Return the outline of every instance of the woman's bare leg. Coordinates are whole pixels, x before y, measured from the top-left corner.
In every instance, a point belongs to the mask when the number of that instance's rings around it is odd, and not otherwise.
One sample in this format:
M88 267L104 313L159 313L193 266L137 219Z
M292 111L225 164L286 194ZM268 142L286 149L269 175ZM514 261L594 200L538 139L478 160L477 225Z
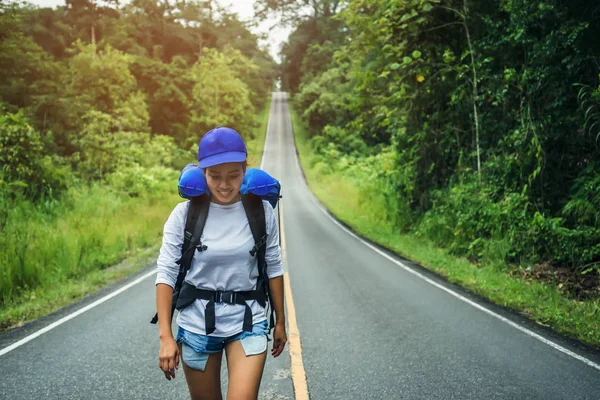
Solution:
M255 400L257 399L267 354L266 350L260 354L247 356L242 346L241 342L238 340L225 345L228 370L228 387L227 400Z
M181 359L184 372L192 400L222 400L220 371L221 369L222 352L210 354L204 371L193 369L189 367L185 364L185 360ZM182 346L180 342L179 346L180 354L182 354Z

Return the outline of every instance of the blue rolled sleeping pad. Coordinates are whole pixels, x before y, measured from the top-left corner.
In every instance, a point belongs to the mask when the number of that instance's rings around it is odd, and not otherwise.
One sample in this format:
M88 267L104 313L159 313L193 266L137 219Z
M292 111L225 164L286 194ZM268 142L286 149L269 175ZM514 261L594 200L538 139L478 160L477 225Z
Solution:
M281 186L279 181L261 169L249 168L244 176L240 190L241 194L252 193L268 201L275 208L280 197ZM180 196L187 199L205 194L210 196L210 192L207 186L203 171L197 164L188 164L182 171L179 177L178 187Z
M198 168L197 164L188 164L183 169L180 174L178 182L178 188L180 197L188 199L205 194L210 195L202 169Z

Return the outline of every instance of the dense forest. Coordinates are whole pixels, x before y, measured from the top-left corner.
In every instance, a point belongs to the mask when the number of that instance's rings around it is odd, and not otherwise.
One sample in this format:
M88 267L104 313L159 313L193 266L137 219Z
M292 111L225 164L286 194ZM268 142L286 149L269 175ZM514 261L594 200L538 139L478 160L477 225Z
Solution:
M121 259L127 249L145 246L156 241L154 231L144 224L149 219L146 208L158 203L169 205L164 211L155 211L155 225L160 226L172 204L165 201L165 193L176 192L173 185L182 166L194 160L198 142L202 134L216 125L232 126L248 140L252 140L257 126L256 116L266 106L277 72L277 65L245 23L212 1L182 1L134 0L125 4L114 1L67 0L65 4L54 9L0 0L0 196L0 306L38 287L49 286L92 270L106 267Z
M412 234L478 264L491 262L510 273L560 282L563 291L577 298L598 298L600 263L600 5L584 0L506 0L487 2L457 0L256 0L256 21L275 15L294 30L281 50L281 65L277 65L245 23L212 1L134 0L128 3L69 0L56 10L0 0L0 266L0 306L32 291L117 262L125 251L156 241L142 225L150 212L138 208L166 204L163 198L183 165L193 160L199 135L215 125L231 125L251 141L260 114L277 78L291 95L292 105L311 137L311 167L323 175L342 173L360 186L361 200L368 203L381 220L390 221L398 232ZM158 227L166 210L153 210Z
M600 267L600 3L578 0L507 0L483 2L464 0L352 0L345 2L329 0L296 1L282 0L265 2L265 7L287 14L296 27L282 51L282 78L285 89L293 94L293 104L311 136L312 165L325 175L339 170L354 177L363 190L364 200L378 205L382 220L392 221L398 231L412 233L478 263L493 260L499 265L516 267L522 274L564 279L567 292L579 297L598 296Z

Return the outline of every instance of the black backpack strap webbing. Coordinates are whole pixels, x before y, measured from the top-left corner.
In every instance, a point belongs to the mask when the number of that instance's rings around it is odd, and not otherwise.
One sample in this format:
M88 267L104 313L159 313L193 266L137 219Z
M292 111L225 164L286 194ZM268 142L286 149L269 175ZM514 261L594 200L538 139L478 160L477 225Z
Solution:
M265 292L260 288L250 291L217 291L200 289L193 286L184 281L176 306L177 310L181 310L189 306L197 299L208 300L205 311L205 328L207 336L216 330L215 303L224 303L242 305L245 307L243 326L243 331L252 332L252 312L246 301L254 300L258 302L262 307L266 307Z
M200 241L207 218L210 204L209 196L203 195L202 196L191 198L186 221L186 225L184 235L184 240L182 250L182 257L178 260L178 264L185 267L185 273L190 269L195 249L201 245ZM198 249L202 251L206 250L205 245Z
M255 242L255 246L250 252L252 256L257 255L259 276L257 282L257 290L263 289L265 296L269 301L270 307L270 329L274 327L273 303L269 291L269 279L267 274L266 249L267 238L265 213L262 200L260 197L251 193L241 196L242 201Z
M179 273L173 290L173 294L171 310L171 323L183 282L187 273L191 267L193 257L196 247L200 251L206 250L206 246L202 245L200 241L206 221L210 204L210 198L206 195L191 198L186 219L186 224L184 232L184 239L182 247L182 257L176 262L179 266ZM150 323L154 324L158 323L158 314L156 314Z

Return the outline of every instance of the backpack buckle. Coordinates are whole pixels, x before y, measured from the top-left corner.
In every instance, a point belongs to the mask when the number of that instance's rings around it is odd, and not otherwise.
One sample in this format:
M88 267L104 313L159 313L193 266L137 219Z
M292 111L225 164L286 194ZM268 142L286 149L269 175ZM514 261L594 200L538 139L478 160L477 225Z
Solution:
M259 249L265 245L266 245L267 241L268 234L266 234L258 241L260 242L256 243L250 252L251 256L254 257L259 250Z
M219 299L221 303L236 304L237 296L236 292L230 291L222 291L224 292L220 292L220 294Z
M203 244L201 243L203 242L199 242L199 243L196 247L196 249L200 252L202 252L207 250L207 246Z

